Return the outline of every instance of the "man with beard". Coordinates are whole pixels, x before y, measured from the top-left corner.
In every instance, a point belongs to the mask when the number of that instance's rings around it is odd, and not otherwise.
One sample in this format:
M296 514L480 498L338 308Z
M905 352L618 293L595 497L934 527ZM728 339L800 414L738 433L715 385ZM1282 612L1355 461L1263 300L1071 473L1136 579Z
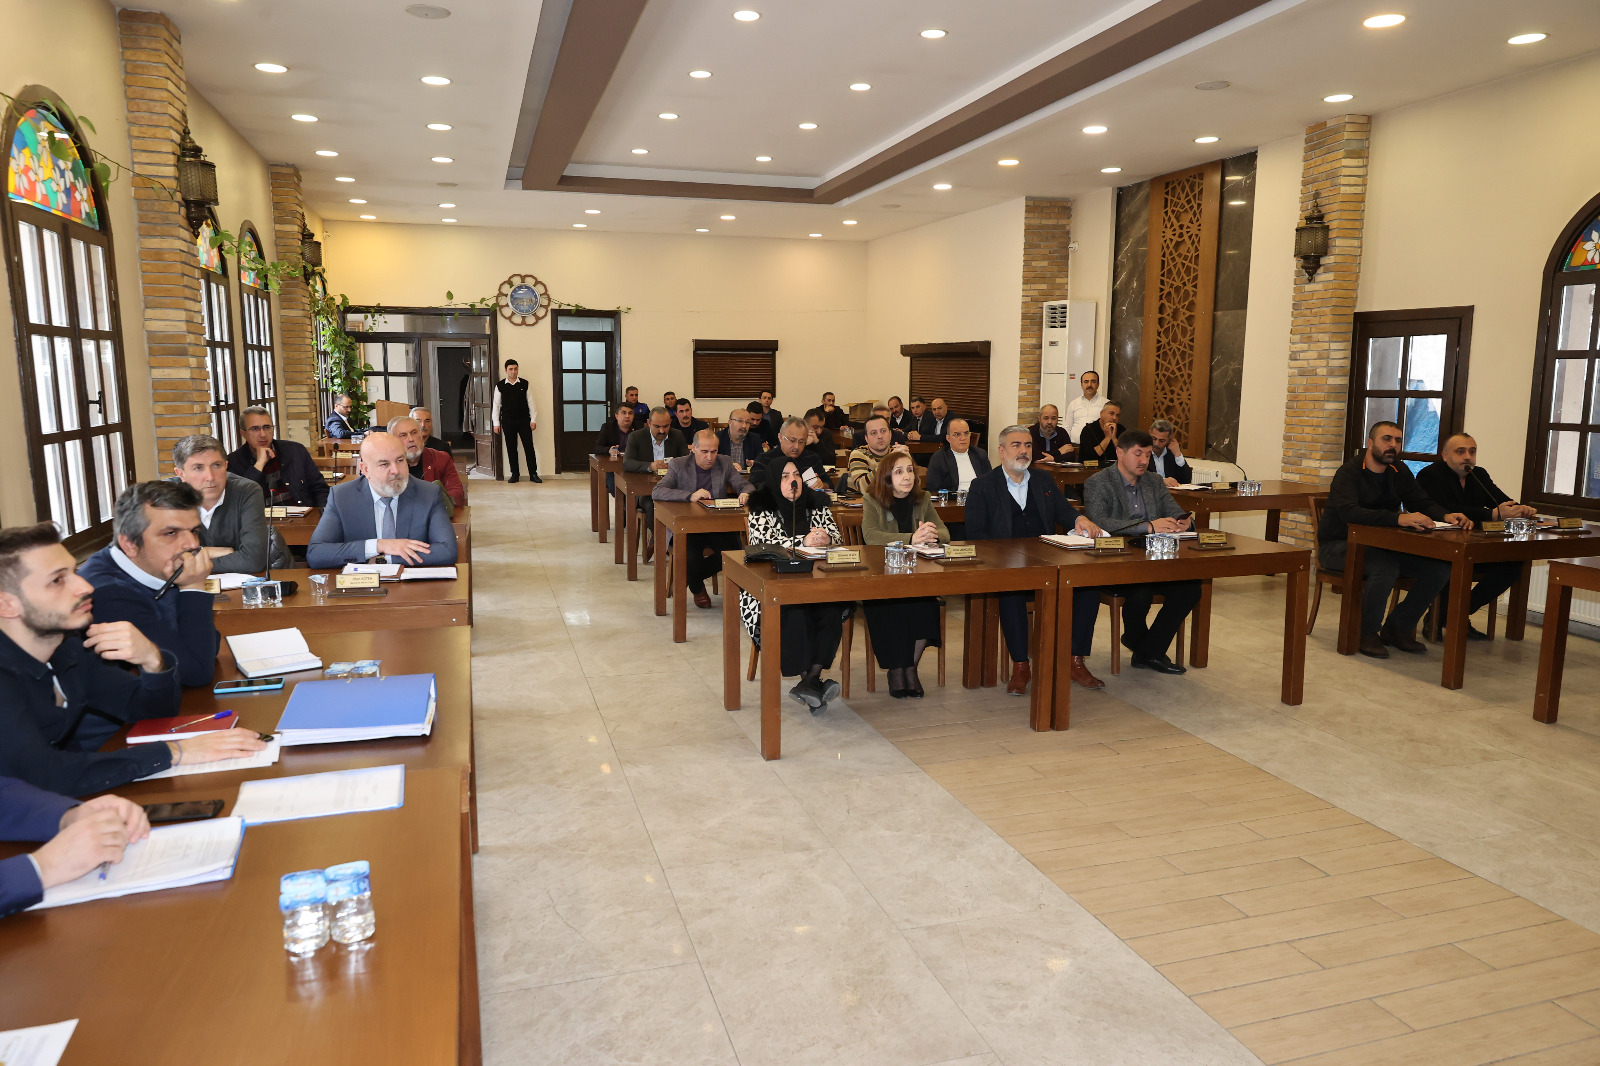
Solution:
M1045 404L1040 408L1037 422L1030 428L1033 452L1036 461L1044 463L1058 463L1070 460L1076 454L1076 446L1065 429L1061 428L1058 408L1052 404Z
M424 429L416 419L408 417L397 417L388 423L388 431L400 441L405 450L409 473L413 478L435 484L445 497L447 515L453 517L455 507L466 507L466 493L449 453L436 450L424 445Z
M1318 532L1320 565L1327 570L1344 572L1350 523L1429 530L1439 521L1470 530L1472 522L1462 513L1447 513L1420 488L1409 469L1397 459L1402 441L1402 429L1393 421L1378 421L1370 428L1362 455L1345 463L1334 476ZM1413 630L1427 608L1449 583L1452 566L1447 562L1368 546L1363 552L1363 587L1360 653L1376 658L1388 658L1386 644L1414 654L1423 654L1427 647L1415 639ZM1384 620L1384 606L1398 578L1410 577L1412 589Z
M403 445L392 433L370 433L362 442L358 477L333 489L307 548L307 563L313 569L337 569L348 563L372 560L418 566L450 566L457 562L457 543L439 491L411 478Z
M446 441L434 435L434 424L431 412L427 407L412 407L409 412L410 416L417 420L422 430L424 447L436 450L447 456L451 456L451 447Z
M855 492L865 495L869 488L878 464L892 451L909 452L905 445L895 445L892 440L892 432L886 417L875 415L865 422L862 444L851 452L847 468L846 483Z
M748 470L751 464L760 458L763 451L762 441L754 427L761 419L752 412L735 408L729 414L726 427L717 432L719 454L728 455L736 467L742 471Z
M49 522L33 526L0 530L0 749L0 776L16 778L36 787L70 796L102 791L179 764L217 761L246 755L265 748L255 731L224 729L184 740L133 745L103 752L98 749L121 727L147 718L177 715L181 693L175 660L127 621L94 621L96 589L73 569L74 560Z
M213 573L211 556L202 546L201 495L183 482L153 481L130 485L116 501L113 519L113 543L92 555L79 568L79 576L94 587L96 610L100 622L127 622L174 660L181 683L188 687L209 687L212 683L220 640L213 618L214 597L205 590L205 580ZM157 598L170 576L177 575L174 588Z

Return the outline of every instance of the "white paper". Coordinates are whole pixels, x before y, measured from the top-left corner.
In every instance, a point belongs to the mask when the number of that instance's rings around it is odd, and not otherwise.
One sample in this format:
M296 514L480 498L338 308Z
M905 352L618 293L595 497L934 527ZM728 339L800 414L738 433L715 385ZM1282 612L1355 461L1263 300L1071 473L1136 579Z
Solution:
M399 575L401 570L401 564L347 563L341 572L345 574L376 574L382 577L393 578Z
M406 566L400 575L402 581L456 579L458 575L456 566L422 567L414 567Z
M124 895L222 880L232 877L234 864L243 836L245 823L236 816L154 827L147 839L127 847L122 861L109 867L106 879L101 881L97 869L71 882L46 889L43 900L32 909L47 908Z
M57 1023L0 1032L0 1066L57 1066L78 1023L77 1018Z
M1084 548L1093 547L1095 539L1075 534L1054 534L1042 535L1040 539L1046 542L1062 548Z
M275 674L322 668L322 660L312 653L298 627L254 633L231 635L226 638L238 669L248 678L257 678Z
M219 580L221 590L226 591L236 590L243 587L245 583L256 579L256 575L245 573L226 573L213 575Z
M404 804L404 764L395 765L244 782L240 787L234 810L235 817L242 818L246 825L398 808Z
M281 741L275 736L263 751L251 755L207 763L184 763L136 780L149 780L215 772L261 768L277 764L280 755ZM0 1066L7 1066L4 1059L0 1059Z

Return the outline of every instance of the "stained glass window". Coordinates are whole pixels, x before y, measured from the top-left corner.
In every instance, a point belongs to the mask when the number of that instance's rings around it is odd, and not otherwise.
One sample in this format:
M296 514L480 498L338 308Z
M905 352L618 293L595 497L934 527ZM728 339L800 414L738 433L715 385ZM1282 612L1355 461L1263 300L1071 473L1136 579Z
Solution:
M240 256L239 272L241 285L259 289L266 289L265 279L259 269L264 256L258 236L253 230L245 229L241 231L241 239L252 254Z
M196 250L201 267L208 271L219 274L224 271L220 247L212 243L217 231L213 223L208 220L201 224L196 237Z
M265 279L261 272L241 263L240 270L241 289L240 304L242 319L241 337L246 361L246 404L266 407L272 416L274 425L278 424L275 363L270 295L264 286ZM241 236L247 247L253 248L257 256L261 258L261 245L257 232L247 223L241 227Z
M11 200L35 206L52 214L96 229L100 228L99 213L92 187L76 143L51 111L42 105L25 111L18 121L12 139L7 191Z
M1563 269L1567 271L1594 270L1600 269L1600 217L1583 228L1568 254Z

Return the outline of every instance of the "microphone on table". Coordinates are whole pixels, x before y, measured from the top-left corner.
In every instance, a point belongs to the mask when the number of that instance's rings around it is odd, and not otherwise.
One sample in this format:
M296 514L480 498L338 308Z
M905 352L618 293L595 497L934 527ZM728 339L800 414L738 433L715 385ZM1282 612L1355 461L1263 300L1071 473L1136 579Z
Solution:
M1499 502L1494 499L1494 489L1492 484L1477 466L1470 466L1469 473L1478 475L1478 482L1485 491L1490 503L1491 514L1499 507Z

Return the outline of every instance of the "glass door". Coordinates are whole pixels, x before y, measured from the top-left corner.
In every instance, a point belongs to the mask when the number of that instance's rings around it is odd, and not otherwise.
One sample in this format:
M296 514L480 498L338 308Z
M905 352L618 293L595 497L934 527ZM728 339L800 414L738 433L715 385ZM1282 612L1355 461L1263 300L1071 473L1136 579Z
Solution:
M1463 429L1471 308L1440 308L1414 311L1357 313L1346 434L1347 458L1363 448L1368 430L1377 420L1399 423L1403 439L1400 459L1415 473L1437 459L1445 437Z
M558 472L584 469L595 438L605 424L613 403L620 398L616 345L616 315L612 312L558 312L554 317L555 376L554 389L556 414L555 437Z

